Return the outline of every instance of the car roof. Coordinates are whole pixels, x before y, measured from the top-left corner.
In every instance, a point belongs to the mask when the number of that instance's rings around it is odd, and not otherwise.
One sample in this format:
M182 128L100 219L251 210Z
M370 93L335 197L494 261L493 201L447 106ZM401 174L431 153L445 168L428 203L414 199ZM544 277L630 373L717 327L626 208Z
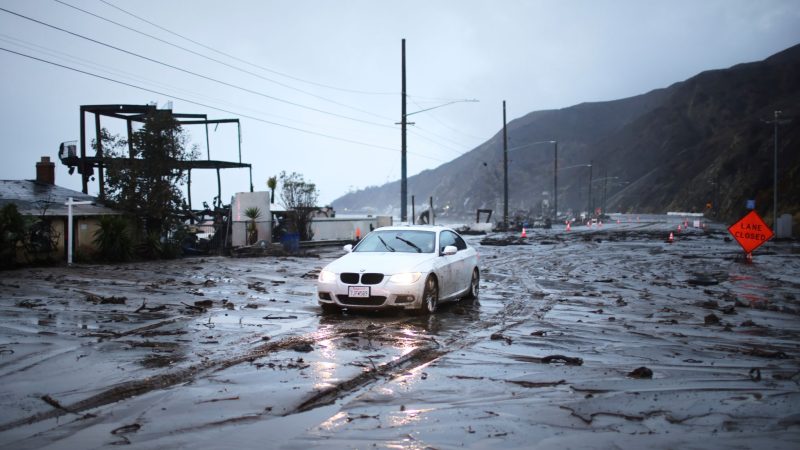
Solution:
M397 226L391 226L381 227L374 230L376 231L441 231L446 230L453 231L451 228L439 225L401 225Z

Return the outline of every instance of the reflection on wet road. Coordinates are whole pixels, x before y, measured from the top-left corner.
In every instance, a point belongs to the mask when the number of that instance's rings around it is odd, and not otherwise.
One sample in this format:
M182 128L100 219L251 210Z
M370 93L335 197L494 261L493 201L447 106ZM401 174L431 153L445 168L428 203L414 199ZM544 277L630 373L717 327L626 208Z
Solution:
M745 445L794 448L800 441L796 404L800 395L798 357L800 270L795 244L767 245L752 266L737 261L738 249L724 240L722 229L690 229L668 244L663 241L674 224L664 221L613 225L587 230L533 230L524 245L481 245L482 236L468 238L481 251L481 298L445 305L433 316L373 313L322 315L315 303L315 272L340 253L337 249L322 250L319 258L190 259L171 262L12 271L1 278L0 378L3 383L0 443L16 448L90 448L122 443L144 448L263 446L292 448L435 447L653 447Z

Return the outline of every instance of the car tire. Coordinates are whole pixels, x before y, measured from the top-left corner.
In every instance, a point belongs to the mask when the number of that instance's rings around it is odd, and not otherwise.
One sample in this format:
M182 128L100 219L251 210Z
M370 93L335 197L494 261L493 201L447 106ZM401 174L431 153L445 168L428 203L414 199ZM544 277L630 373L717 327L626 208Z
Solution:
M469 288L467 295L465 297L466 299L471 300L477 299L479 295L479 287L480 277L478 269L474 268L473 270Z
M342 308L336 304L320 303L320 304L323 314L337 314L341 312Z
M422 298L422 303L420 306L419 313L424 314L432 314L436 311L438 304L439 293L437 280L433 275L429 275L426 280Z

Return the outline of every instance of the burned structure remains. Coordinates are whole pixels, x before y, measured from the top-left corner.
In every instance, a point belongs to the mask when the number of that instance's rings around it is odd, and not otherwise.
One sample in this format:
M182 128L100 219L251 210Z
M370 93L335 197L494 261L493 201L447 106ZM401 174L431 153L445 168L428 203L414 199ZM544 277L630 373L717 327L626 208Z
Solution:
M206 149L206 159L175 160L171 163L172 169L186 171L187 179L185 209L181 214L187 222L194 224L203 224L206 231L212 234L211 223L213 222L214 249L222 250L229 245L230 236L230 205L223 204L220 170L225 169L247 169L249 173L249 190L253 193L252 170L251 164L242 162L241 153L241 128L239 119L209 119L206 114L173 113L171 109L161 109L160 112L167 111L181 126L198 125L205 127ZM73 174L76 170L81 177L83 194L88 194L88 183L96 179L98 184L98 197L101 202L105 197L104 170L113 163L120 163L131 166L147 164L146 160L135 156L131 137L134 133L134 123L143 124L148 115L156 112L157 106L153 104L143 105L111 104L113 105L84 105L80 107L80 140L60 143L59 158L63 164L69 167L69 173ZM236 124L237 130L238 161L225 161L211 159L209 125L229 124ZM124 121L126 126L129 157L110 156L104 153L102 135L101 117L111 118ZM202 208L192 209L192 171L198 169L215 170L217 178L217 195L211 207L204 200ZM87 149L87 114L94 116L94 155L90 155Z

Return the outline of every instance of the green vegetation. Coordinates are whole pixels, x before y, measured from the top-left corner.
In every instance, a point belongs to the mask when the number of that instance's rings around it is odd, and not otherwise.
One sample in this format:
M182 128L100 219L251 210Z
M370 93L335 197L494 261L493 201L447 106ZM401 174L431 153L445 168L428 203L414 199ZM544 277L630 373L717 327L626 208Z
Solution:
M179 123L169 111L157 110L145 118L144 125L131 136L130 143L118 136L111 136L106 130L102 130L103 155L110 158L106 162L106 176L104 181L105 195L104 199L109 206L123 211L137 218L132 235L136 255L145 258L174 257L180 253L180 230L183 226L180 212L183 206L180 187L185 181L185 172L177 167L176 162L194 159L197 149L186 150L187 138Z
M55 231L51 220L46 214L48 202L44 202L40 217L27 217L18 212L16 204L9 204L0 209L0 268L11 268L21 263L30 264L50 264L56 261L57 257L55 253L61 235Z
M316 208L318 197L318 192L314 183L306 182L301 174L293 173L287 175L286 172L281 172L280 179L282 184L281 199L282 205L287 209L287 228L289 232L298 232L301 240L305 241L313 239L313 233L310 226L311 218Z
M112 262L122 262L130 260L133 255L133 241L128 229L128 222L123 216L108 215L110 216L101 216L99 220L99 227L94 234L94 243L97 247L101 259Z
M25 230L25 223L15 204L9 204L0 209L0 267L4 268L13 267L17 264L17 245L24 240Z
M247 242L249 246L256 243L258 239L258 232L257 227L256 220L261 217L262 213L258 207L252 207L245 209L244 213L246 217L250 219L250 221L247 226Z
M273 176L268 178L267 182L267 186L270 190L271 193L270 198L270 203L274 203L275 201L275 190L277 186L277 176Z

